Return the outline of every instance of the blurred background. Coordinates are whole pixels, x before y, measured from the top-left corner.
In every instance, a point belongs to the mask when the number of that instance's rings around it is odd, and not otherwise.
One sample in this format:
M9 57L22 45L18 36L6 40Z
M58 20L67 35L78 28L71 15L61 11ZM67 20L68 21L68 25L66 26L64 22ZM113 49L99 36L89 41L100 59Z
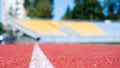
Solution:
M4 44L7 43L34 43L38 42L45 43L120 43L120 0L8 0L0 0L0 43Z

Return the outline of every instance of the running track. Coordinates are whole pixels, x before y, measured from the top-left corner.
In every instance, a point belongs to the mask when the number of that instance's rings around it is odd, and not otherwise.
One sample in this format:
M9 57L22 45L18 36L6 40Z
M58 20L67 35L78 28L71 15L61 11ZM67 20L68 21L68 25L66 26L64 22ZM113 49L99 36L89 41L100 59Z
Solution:
M0 45L0 68L120 68L120 47L119 45L115 45L95 44L38 44L30 44L25 45L15 44L13 44L8 45Z

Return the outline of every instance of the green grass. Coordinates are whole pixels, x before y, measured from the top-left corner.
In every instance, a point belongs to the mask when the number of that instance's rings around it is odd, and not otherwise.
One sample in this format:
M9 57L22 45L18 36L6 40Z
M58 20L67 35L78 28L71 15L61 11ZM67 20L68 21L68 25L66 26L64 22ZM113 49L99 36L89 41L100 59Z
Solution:
M104 43L100 42L97 42L92 44L120 44L120 42L102 42Z
M116 44L116 45L120 44L120 42L88 42L86 43L82 43L85 44Z
M120 44L120 42L107 42L104 44Z

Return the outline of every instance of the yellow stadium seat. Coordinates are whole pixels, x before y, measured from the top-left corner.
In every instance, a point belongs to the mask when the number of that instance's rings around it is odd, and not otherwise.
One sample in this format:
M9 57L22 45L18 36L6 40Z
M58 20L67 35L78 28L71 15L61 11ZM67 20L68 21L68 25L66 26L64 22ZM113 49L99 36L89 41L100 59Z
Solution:
M63 23L63 24L74 31L82 36L106 36L108 34L106 33L92 23L90 22L66 22L68 23Z
M23 26L28 29L41 36L68 36L66 35L68 34L63 31L55 27L58 27L56 26L58 25L54 24L50 21L34 20L14 20L15 22Z

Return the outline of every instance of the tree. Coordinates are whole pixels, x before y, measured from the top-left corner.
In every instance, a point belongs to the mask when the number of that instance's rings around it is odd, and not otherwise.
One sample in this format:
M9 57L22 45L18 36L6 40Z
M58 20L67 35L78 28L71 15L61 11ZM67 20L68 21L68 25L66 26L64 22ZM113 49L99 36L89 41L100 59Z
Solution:
M72 14L69 6L68 5L64 18L62 18L66 20L71 19L71 14Z
M0 21L0 33L4 33L6 31L3 29L3 25Z
M103 7L108 9L108 15L106 17L107 19L116 20L120 19L120 0L113 0L115 1L111 0L106 0L105 3L105 7ZM119 4L118 5L118 3L119 3Z
M75 7L72 13L72 18L75 19L85 19L84 14L83 10L82 12L83 8L82 4L79 4L78 7ZM81 9L82 10L79 9L80 7Z
M72 19L85 19L84 14L83 7L83 3L80 3L80 0L75 0L75 4L76 4L72 12Z
M34 18L52 18L52 10L53 8L52 9L53 5L52 7L53 1L54 0L30 0L32 1L28 0L25 0L25 5L27 13L28 16Z
M103 10L99 2L97 1L99 0L85 0L79 1L81 0L75 0L75 4L76 4L72 12L72 19L80 19L84 20L82 19L89 20L99 20L104 19L104 16L102 10Z

